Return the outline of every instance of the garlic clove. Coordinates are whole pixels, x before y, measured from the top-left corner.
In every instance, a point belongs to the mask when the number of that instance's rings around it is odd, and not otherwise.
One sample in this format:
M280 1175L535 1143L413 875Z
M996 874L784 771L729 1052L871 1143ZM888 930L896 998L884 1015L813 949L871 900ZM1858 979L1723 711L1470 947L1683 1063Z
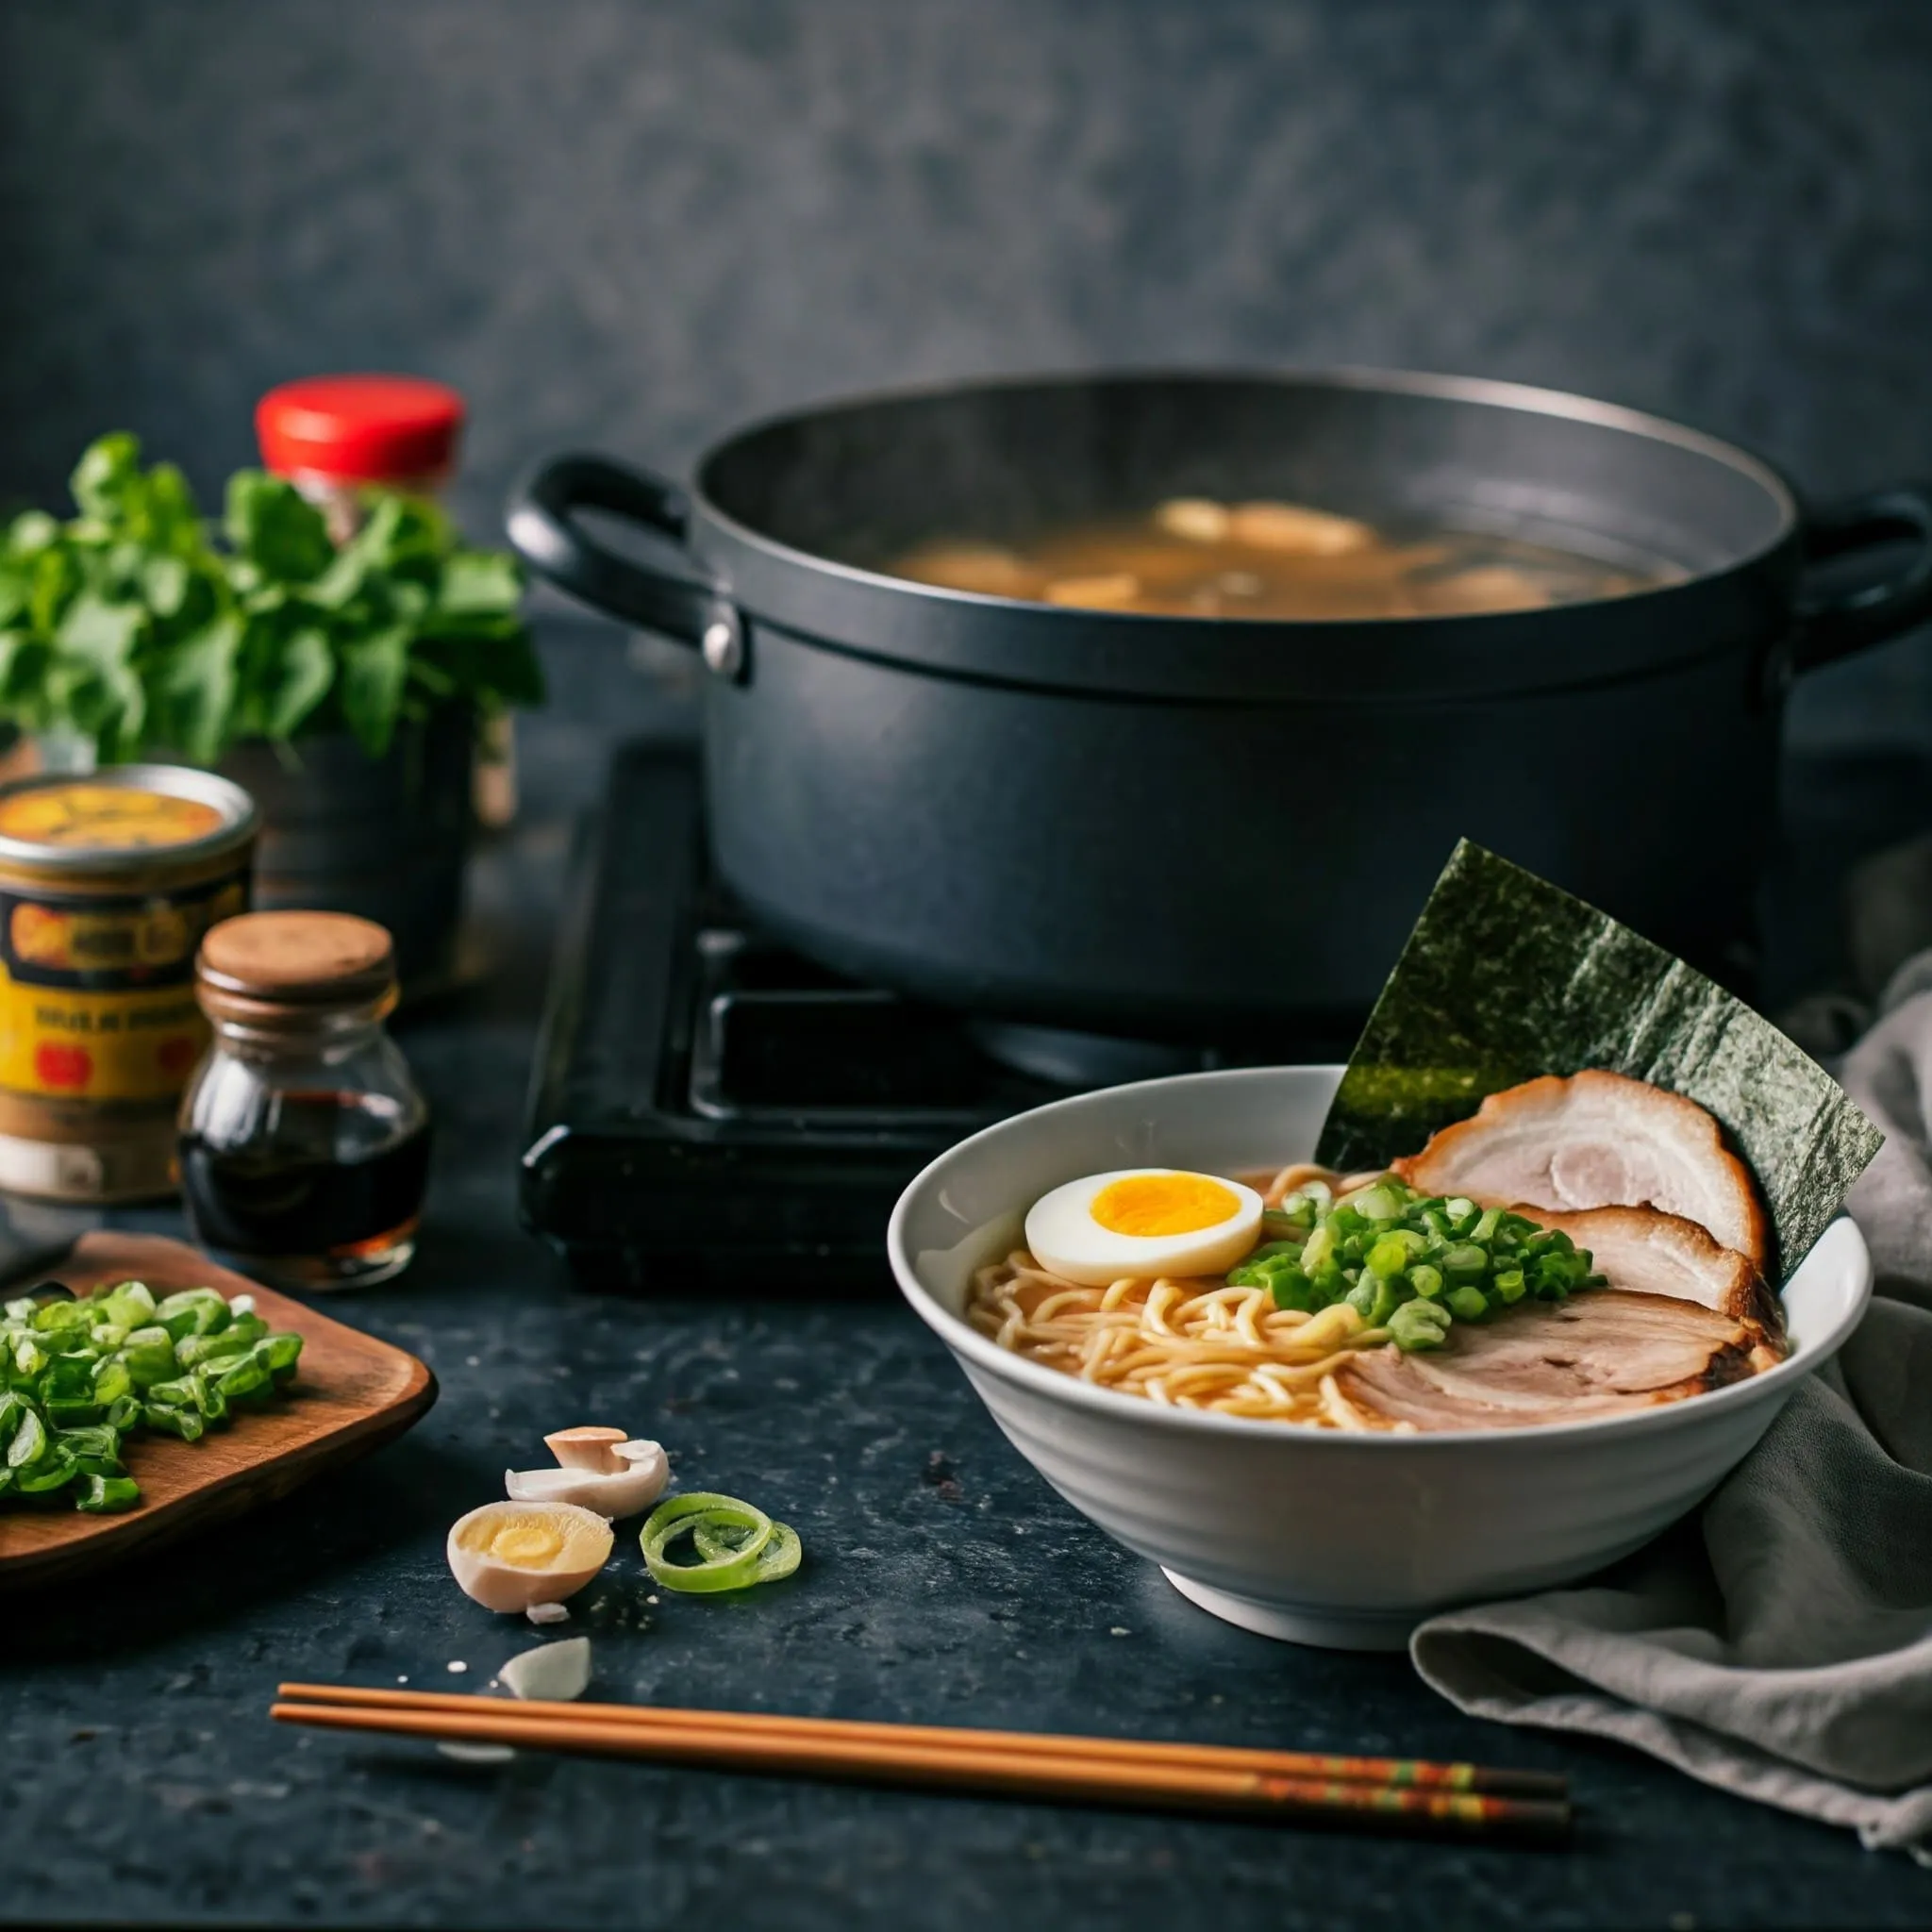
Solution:
M587 1585L609 1558L613 1542L609 1523L594 1511L557 1499L528 1501L513 1500L485 1505L460 1518L449 1532L445 1553L452 1574L465 1593L489 1609L506 1613L523 1611L539 1603L558 1602Z
M591 1646L589 1639L581 1637L550 1643L511 1657L500 1670L497 1680L514 1698L569 1702L581 1696L591 1677ZM445 1741L438 1744L440 1753L458 1762L480 1765L495 1765L512 1761L518 1754L513 1747L493 1743L477 1744ZM554 1610L559 1618L567 1615L560 1605L534 1606L527 1613L535 1622L541 1609Z
M552 1502L574 1505L612 1520L637 1515L657 1500L669 1482L669 1459L660 1444L643 1440L608 1445L615 1470L611 1473L570 1467L505 1473L506 1493L512 1500L530 1503Z
M580 1697L591 1678L591 1642L587 1637L576 1637L541 1645L511 1657L499 1670L499 1679L516 1698L544 1701L569 1701Z
M621 1466L612 1454L614 1448L625 1441L625 1431L613 1427L584 1425L547 1435L543 1440L561 1467L608 1474L617 1473Z

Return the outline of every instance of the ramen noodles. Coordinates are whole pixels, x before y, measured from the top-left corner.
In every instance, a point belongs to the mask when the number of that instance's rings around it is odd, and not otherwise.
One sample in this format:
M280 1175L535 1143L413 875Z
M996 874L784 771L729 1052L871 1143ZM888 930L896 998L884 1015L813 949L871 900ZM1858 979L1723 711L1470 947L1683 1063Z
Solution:
M1024 1242L975 1272L963 1308L969 1323L999 1346L1105 1390L1174 1407L1357 1432L1500 1428L1607 1417L1704 1393L1771 1368L1787 1354L1781 1306L1769 1282L1770 1227L1757 1182L1708 1113L1686 1097L1605 1069L1504 1089L1384 1172L1344 1175L1302 1163L1243 1180L1167 1168L1119 1170L1065 1182L1039 1198L1024 1216Z

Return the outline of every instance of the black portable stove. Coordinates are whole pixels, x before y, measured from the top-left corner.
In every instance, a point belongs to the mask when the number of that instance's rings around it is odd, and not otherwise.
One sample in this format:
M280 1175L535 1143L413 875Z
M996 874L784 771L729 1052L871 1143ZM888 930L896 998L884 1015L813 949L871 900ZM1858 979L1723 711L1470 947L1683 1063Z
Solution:
M707 865L697 754L690 747L635 744L615 755L603 808L583 825L575 851L537 1059L520 1183L525 1224L558 1248L588 1286L673 1291L722 1280L814 1291L884 1283L884 1226L896 1194L927 1161L974 1129L1039 1103L1115 1080L1237 1062L1235 1055L986 1024L843 980L750 929ZM1351 1038L1311 1037L1238 1058L1344 1058Z

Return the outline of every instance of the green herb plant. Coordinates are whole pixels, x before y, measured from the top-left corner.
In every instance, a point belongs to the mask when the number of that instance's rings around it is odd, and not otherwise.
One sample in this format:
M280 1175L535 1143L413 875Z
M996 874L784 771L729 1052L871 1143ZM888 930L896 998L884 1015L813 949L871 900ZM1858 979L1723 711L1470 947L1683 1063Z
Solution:
M349 730L373 758L386 752L399 725L448 702L466 703L481 714L542 701L542 679L519 607L523 579L513 558L465 546L433 503L397 491L368 489L363 526L338 551L318 510L287 480L248 469L230 477L220 532L205 525L180 470L164 462L143 469L135 437L107 435L86 452L70 481L78 514L65 523L38 510L16 515L0 540L0 715L31 731L67 733L89 742L104 764L158 753L211 765L234 741Z
M59 1505L97 1513L131 1508L140 1498L122 1454L127 1437L145 1429L193 1441L242 1408L267 1404L294 1374L303 1341L296 1334L272 1332L245 1295L229 1302L212 1288L190 1288L158 1301L145 1284L132 1280L75 1299L17 1298L0 1307L0 1509L13 1504Z
M1399 1348L1409 1352L1441 1346L1454 1322L1479 1322L1527 1300L1560 1301L1576 1290L1605 1285L1605 1277L1592 1272L1592 1257L1560 1230L1543 1228L1524 1217L1459 1197L1424 1196L1390 1175L1336 1201L1325 1182L1310 1181L1264 1216L1265 1241L1225 1278L1230 1286L1265 1286L1278 1307L1313 1312L1346 1300L1370 1328L1386 1329Z

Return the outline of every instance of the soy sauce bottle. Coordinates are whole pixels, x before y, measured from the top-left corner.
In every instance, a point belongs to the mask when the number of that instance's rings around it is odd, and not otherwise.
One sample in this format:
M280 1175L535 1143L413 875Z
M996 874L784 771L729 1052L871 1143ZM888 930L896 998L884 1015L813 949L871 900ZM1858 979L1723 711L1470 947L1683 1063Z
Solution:
M179 1170L190 1223L196 1240L233 1257L248 1273L278 1286L310 1290L374 1284L400 1274L412 1257L427 1172L430 1126L427 1106L382 1023L396 1002L396 974L391 936L375 923L337 912L267 911L228 919L208 931L196 960L196 998L213 1026L213 1043L189 1084L179 1119Z

